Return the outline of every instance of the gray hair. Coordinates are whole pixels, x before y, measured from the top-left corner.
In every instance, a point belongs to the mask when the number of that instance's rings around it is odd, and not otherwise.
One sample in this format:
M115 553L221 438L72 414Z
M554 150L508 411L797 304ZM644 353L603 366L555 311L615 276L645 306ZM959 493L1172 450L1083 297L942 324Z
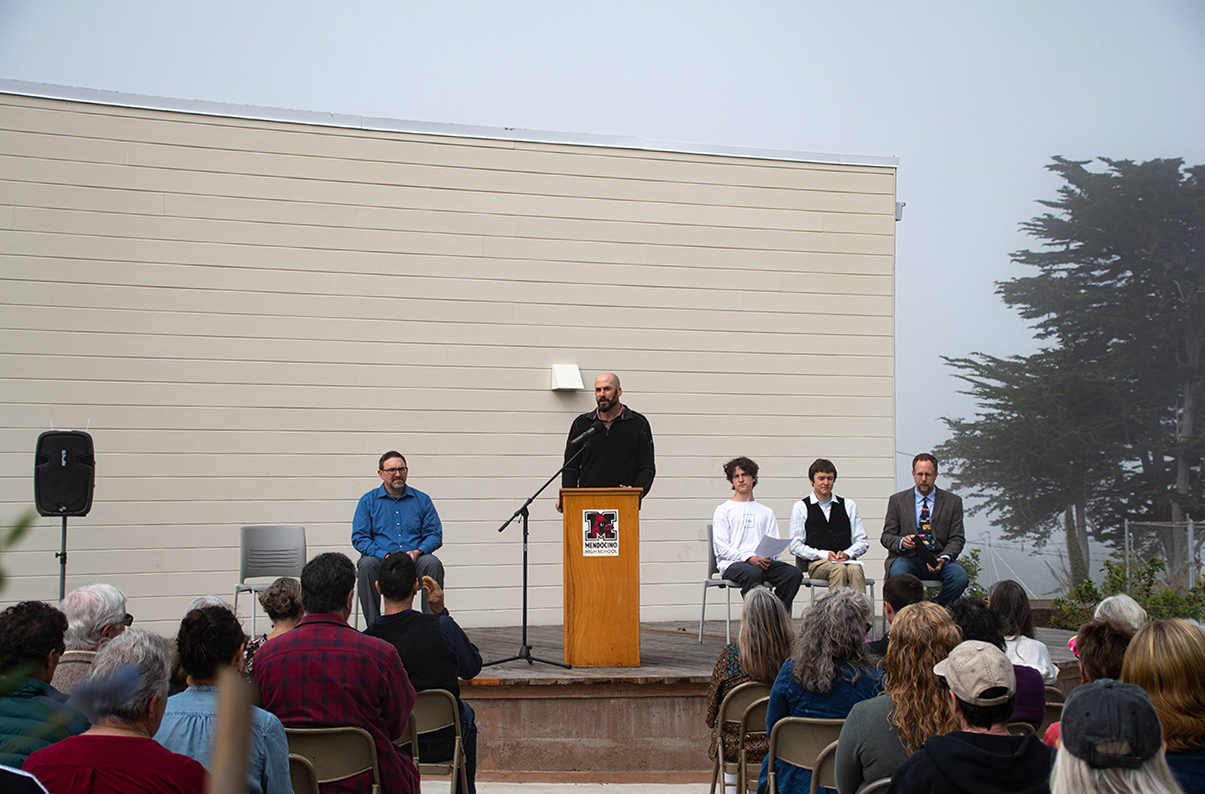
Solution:
M110 584L101 583L79 587L71 592L60 602L60 609L67 617L68 627L65 637L66 650L94 650L99 647L103 630L109 626L123 623L126 612L127 597L118 589Z
M154 697L166 698L169 690L169 675L171 667L171 653L168 641L164 637L142 629L128 629L116 638L102 646L91 666L87 680L91 691L88 715L94 725L100 717L132 725L140 720Z
M1104 599L1096 608L1093 617L1118 621L1131 626L1136 630L1141 629L1149 620L1147 612L1142 608L1140 604L1127 594L1117 594Z
M1060 749L1056 755L1050 778L1050 794L1168 794L1180 794L1181 790L1170 770L1162 749L1135 769L1117 767L1109 768L1095 768L1064 749ZM1129 742L1111 741L1095 745L1098 752L1122 755L1127 754L1133 749Z
M233 611L233 607L229 604L221 597L213 594L209 594L195 598L190 603L184 612L185 617L193 610L211 606L219 606Z
M804 612L793 650L793 677L807 692L828 693L840 674L842 665L850 665L854 671L851 681L857 681L863 671L873 668L865 642L868 623L873 613L873 604L866 595L851 588L843 587L832 590Z

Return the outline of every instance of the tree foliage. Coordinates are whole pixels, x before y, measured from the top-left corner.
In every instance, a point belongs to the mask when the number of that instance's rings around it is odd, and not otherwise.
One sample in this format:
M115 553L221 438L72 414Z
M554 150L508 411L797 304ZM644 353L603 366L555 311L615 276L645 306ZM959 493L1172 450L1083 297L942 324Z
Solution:
M1045 537L1072 509L1075 544L1086 557L1087 530L1092 526L1118 530L1123 517L1182 521L1186 513L1202 515L1201 459L1205 449L1205 427L1201 415L1205 381L1205 166L1184 168L1181 160L1124 161L1104 160L1104 171L1088 170L1088 162L1057 158L1047 167L1064 178L1057 199L1039 202L1051 210L1023 224L1024 230L1042 242L1041 248L1013 253L1013 261L1038 272L997 284L997 293L1026 320L1049 346L1033 356L1000 358L980 354L948 360L980 405L973 420L945 419L953 436L940 447L956 484L988 498L986 509L1009 536ZM1167 548L1170 557L1187 551Z

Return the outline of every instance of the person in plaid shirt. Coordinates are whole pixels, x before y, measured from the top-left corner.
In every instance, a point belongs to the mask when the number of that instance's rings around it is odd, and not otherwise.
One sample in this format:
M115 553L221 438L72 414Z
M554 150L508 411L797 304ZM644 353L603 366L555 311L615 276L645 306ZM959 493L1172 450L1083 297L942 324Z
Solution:
M286 727L320 727L353 726L367 729L374 737L384 794L419 794L419 776L410 758L396 748L392 741L403 734L415 702L416 694L393 644L359 633L349 625L357 569L346 555L326 552L309 561L301 574L302 600L306 615L295 629L264 644L257 653L253 674L260 691L262 707L277 716ZM368 772L350 779L321 786L322 794L355 794L372 791L372 774Z

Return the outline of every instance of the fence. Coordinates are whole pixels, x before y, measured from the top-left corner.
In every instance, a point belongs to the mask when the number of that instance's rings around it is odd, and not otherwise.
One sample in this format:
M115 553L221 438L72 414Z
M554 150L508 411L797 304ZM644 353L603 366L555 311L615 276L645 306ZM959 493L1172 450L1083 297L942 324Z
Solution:
M1152 557L1163 560L1167 564L1162 578L1167 586L1183 592L1194 587L1200 574L1202 544L1205 540L1200 533L1195 533L1192 518L1184 522L1142 522L1126 521L1124 528L1124 552L1127 577L1130 573L1131 565L1141 564Z

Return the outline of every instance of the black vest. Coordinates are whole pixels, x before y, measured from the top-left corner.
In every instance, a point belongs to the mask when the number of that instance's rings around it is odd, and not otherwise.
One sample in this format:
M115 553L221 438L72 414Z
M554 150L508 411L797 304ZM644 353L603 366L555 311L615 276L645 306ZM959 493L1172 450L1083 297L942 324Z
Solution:
M439 627L437 616L411 610L375 623L363 633L385 640L396 647L411 683L416 690L446 689L458 698L460 694L457 661L456 657L445 645Z
M830 517L826 519L823 511L819 505L809 500L804 500L809 511L805 522L806 544L814 548L832 551L843 551L851 546L852 527L842 498L834 495L830 509Z

